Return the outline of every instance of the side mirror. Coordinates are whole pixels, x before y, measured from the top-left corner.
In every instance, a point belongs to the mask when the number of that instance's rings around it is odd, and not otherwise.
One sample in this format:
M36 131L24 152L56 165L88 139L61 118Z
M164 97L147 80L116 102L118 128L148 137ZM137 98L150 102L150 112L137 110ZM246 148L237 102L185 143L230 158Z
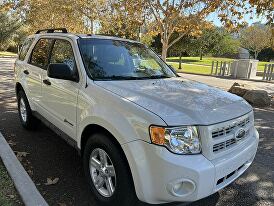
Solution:
M48 77L58 79L68 80L73 81L78 81L78 78L68 65L63 63L55 63L53 64L49 64L47 72Z

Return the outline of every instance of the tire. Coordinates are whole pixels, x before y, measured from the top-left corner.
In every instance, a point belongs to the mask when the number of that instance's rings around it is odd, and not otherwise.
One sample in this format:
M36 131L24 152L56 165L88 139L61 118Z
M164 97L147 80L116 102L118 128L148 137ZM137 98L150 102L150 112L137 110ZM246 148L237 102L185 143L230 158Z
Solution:
M135 191L131 174L129 170L127 161L122 151L109 139L112 138L104 134L93 134L88 140L85 146L83 156L84 171L92 193L91 195L96 197L95 199L99 205L106 206L116 206L136 205L138 201ZM93 177L101 173L93 166L90 167L90 161L91 157L96 157L100 162L102 160L100 156L102 152L106 153L107 164L109 165L113 165L114 171L110 169L109 170L106 177L100 178L99 175L95 178ZM106 193L110 194L107 189L106 180L111 176L112 185L114 186L114 192L109 196L106 195ZM103 191L99 191L96 187L94 181L100 179L99 182L104 180L103 186L99 189ZM101 194L105 192L104 191L108 191L104 194ZM111 166L107 167L111 169ZM103 171L103 169L100 170Z
M17 97L18 111L20 121L22 125L25 129L32 130L36 128L38 124L39 120L32 115L32 113L28 100L24 91L20 90L18 93Z

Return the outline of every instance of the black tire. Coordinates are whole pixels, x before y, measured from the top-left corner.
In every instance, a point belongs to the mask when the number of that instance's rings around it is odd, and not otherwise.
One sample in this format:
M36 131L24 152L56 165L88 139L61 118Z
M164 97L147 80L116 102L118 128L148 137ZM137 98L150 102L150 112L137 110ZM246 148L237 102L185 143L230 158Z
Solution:
M23 90L20 90L17 95L18 112L20 121L22 125L25 129L32 130L36 128L39 122L39 120L32 115L32 111L31 109L27 98L26 95ZM20 112L21 104L20 105L21 99L24 102L26 110L26 119L24 120Z
M84 171L92 193L91 195L95 197L96 202L97 200L98 205L107 206L120 206L137 205L138 199L137 199L135 191L131 174L129 170L127 161L122 151L109 139L112 138L104 134L93 134L88 140L85 146L83 156ZM115 170L116 178L116 183L114 193L109 197L105 197L99 193L94 184L90 172L89 161L91 154L96 148L103 149L107 154L111 160Z

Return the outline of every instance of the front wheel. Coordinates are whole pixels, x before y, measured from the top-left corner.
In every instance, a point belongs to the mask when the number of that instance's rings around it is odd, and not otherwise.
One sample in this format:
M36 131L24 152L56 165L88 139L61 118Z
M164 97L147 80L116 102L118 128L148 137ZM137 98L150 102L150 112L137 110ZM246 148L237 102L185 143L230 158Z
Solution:
M19 118L21 123L24 128L29 129L33 129L37 127L37 123L39 122L32 114L32 112L27 98L24 92L25 91L20 90L18 93L17 97L18 103L18 108Z
M108 206L116 206L134 205L138 202L136 196L131 175L125 158L122 152L110 139L111 138L104 134L95 134L90 137L86 144L84 151L83 157L85 174L87 178L92 193L95 197L96 201L101 205Z

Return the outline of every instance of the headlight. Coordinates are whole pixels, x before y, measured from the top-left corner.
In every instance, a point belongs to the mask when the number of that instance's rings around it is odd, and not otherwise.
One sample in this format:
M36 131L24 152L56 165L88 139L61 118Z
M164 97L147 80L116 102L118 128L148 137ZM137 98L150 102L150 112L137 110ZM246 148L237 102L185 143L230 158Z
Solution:
M165 146L166 147L171 151L177 154L196 154L201 152L201 146L199 137L197 127L192 126L178 127L169 128L167 127L151 126L150 129L150 134L152 143L159 145Z

